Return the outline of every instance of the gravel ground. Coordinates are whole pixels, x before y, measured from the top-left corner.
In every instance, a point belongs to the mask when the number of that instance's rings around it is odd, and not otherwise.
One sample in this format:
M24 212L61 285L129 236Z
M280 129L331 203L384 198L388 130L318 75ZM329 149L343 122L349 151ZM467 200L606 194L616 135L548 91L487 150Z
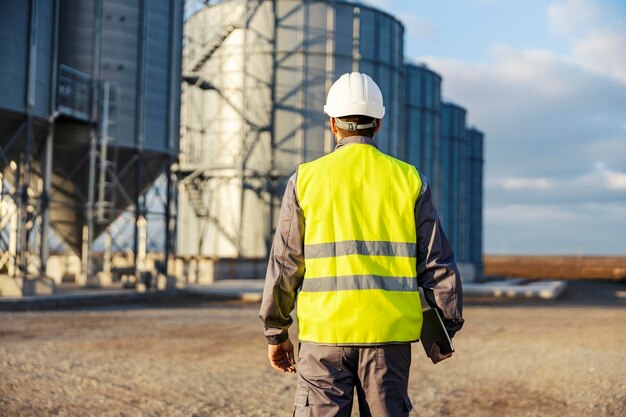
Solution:
M129 306L83 310L16 313L0 313L0 416L195 416L291 416L296 380L295 375L282 375L272 370L267 363L265 343L257 316L259 305L236 302L214 302L180 306ZM466 325L455 340L456 355L435 366L428 361L420 345L414 345L410 392L415 408L411 415L423 417L446 416L464 417L569 416L626 416L626 304L623 297L626 286L615 284L589 284L565 295L565 299L555 302L493 302L489 300L469 300L465 309Z

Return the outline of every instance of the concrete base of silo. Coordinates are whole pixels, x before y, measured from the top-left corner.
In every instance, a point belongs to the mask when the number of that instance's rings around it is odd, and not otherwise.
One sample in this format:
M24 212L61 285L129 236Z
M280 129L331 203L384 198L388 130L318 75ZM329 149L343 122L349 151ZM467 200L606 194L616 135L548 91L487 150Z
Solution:
M74 254L69 255L65 254L56 254L49 257L46 263L46 270L48 276L55 280L56 284L60 285L65 282L78 282L81 272L81 262L80 257Z
M235 258L231 259L197 256L179 256L174 262L172 274L179 278L180 281L178 285L183 287L188 284L208 284L218 281L228 279L264 279L267 267L267 259L239 259Z
M0 276L0 296L5 297L18 297L40 295L51 295L55 293L56 285L54 280L48 277L44 277L30 278L25 281L21 278L14 278L7 276Z
M107 286L111 285L113 281L112 274L111 272L110 272L101 271L96 273L96 276L94 281L97 286Z

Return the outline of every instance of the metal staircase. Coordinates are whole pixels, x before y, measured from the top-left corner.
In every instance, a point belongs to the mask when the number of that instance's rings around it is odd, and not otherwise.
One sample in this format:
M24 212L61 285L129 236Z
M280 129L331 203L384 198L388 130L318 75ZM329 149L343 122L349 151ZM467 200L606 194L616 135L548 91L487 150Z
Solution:
M238 26L231 24L222 28L222 30L215 39L212 40L204 49L199 59L195 63L192 67L192 71L195 72L199 71L203 66L219 48L228 37Z
M195 73L201 70L204 65L219 48L235 29L248 27L249 23L264 1L246 1L245 7L243 10L243 16L235 14L234 19L224 22L217 34L213 39L205 45L200 55L200 58L196 60L193 66L191 66L191 71Z
M213 228L240 253L241 249L240 230L242 226L238 220L242 205L235 207L229 203L222 202L219 188L226 175L241 175L242 189L246 186L244 176L249 176L250 169L245 169L255 146L261 143L260 137L272 129L269 120L263 109L252 108L250 104L242 102L238 97L244 95L242 90L233 90L226 81L223 86L219 78L212 78L213 72L212 64L219 66L221 61L229 57L218 52L222 45L226 49L233 40L241 34L244 46L250 41L248 32L251 23L265 2L252 0L243 0L236 2L237 8L230 9L228 14L221 15L221 21L210 28L212 33L207 36L205 31L198 29L196 38L190 39L195 32L191 31L188 46L184 68L183 82L187 84L188 88L214 92L219 98L220 105L227 107L235 113L244 126L237 134L242 143L241 149L227 162L228 166L217 166L210 161L194 160L194 146L189 147L190 154L179 168L179 173L182 178L179 184L185 190L188 207L200 220L197 224L202 230L198 231L199 240L198 247L202 248L207 228ZM253 80L255 68L247 67L245 56L241 75ZM229 173L236 169L237 174L222 174L219 168L226 168ZM194 93L194 97L206 97L201 94ZM205 104L201 101L198 107ZM217 161L220 155L215 155ZM245 81L242 88L246 88Z
M209 81L202 78L201 76L195 74L193 75L183 75L183 81L202 90L213 90L239 115L252 130L260 132L269 130L271 126L269 125L259 125L248 118L244 111L234 104L231 99L218 88Z
M201 218L205 218L209 216L209 210L204 202L203 197L204 192L203 187L204 181L200 178L197 177L185 182L185 188L188 194L189 200L195 212L197 217Z

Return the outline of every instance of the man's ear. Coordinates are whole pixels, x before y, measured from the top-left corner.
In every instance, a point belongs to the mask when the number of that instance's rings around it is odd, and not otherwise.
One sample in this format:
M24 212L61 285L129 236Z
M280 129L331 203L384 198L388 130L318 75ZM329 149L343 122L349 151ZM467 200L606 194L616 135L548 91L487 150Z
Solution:
M380 130L382 123L382 119L377 119L377 124L374 130L375 134L376 133Z
M335 119L332 117L330 117L331 131L333 135L337 136L338 130L335 123Z

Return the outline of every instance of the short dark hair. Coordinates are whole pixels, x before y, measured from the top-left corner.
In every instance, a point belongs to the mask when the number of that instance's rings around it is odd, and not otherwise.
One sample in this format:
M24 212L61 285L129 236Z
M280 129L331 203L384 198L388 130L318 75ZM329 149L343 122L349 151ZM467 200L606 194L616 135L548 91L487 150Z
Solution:
M369 116L359 115L349 115L337 118L343 121L350 122L358 124L370 124L375 118ZM342 129L337 126L337 129L341 132L345 134L345 136L364 136L372 138L375 134L375 127L370 128L351 131L346 130Z

